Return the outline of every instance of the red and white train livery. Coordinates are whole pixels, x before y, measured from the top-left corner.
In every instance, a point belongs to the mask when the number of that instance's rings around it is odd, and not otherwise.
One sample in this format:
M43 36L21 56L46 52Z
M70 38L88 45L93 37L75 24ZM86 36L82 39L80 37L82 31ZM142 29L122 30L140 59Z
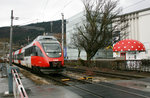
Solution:
M39 71L45 73L55 73L63 71L64 67L64 60L63 51L61 46L59 42L55 37L51 36L38 36L32 43L23 48L12 53L13 55L12 59L13 58L12 62L19 65L24 66L31 68L36 71Z

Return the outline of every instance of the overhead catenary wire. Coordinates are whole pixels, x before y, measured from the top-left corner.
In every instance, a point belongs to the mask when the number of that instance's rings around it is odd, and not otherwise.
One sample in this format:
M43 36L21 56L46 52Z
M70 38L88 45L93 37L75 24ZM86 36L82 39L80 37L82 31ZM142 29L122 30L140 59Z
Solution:
M52 17L50 17L50 19L54 18L57 14L61 14L62 11L69 5L74 1L72 0L71 0L68 2L61 8L55 13L54 13ZM41 14L42 16L43 14L47 7L49 2L49 0L47 0L43 3L45 4L41 6L43 7L40 9L42 9ZM148 1L146 0L141 0L137 2L123 8L124 9L126 10L127 9L134 6L139 4L145 1ZM28 24L32 22L37 22L41 20L42 21L41 19L34 19L20 24L20 25L24 25ZM54 3L60 2L58 1ZM45 16L46 15L43 16L44 18Z
M46 2L41 2L41 14L40 15L44 15L44 12L49 2L49 0L46 0ZM39 18L35 19L32 19L26 22L19 24L20 25L25 25L29 24L33 22L37 22L42 19L37 19ZM43 1L44 0L42 0L42 1ZM43 16L43 17L44 17L45 16Z
M19 27L21 25L25 25L30 24L34 22L36 22L40 19L36 19L32 20L19 24Z
M60 14L61 12L62 11L70 4L74 1L72 0L70 1L66 4L63 6L63 8L56 12L51 18L55 17L56 14Z
M45 0L47 1L43 4L45 5L41 7L43 7L41 11L41 15L43 18L44 20L45 15L45 11L49 2L49 0Z
M55 17L56 14L61 14L62 11L69 5L74 1L72 0L71 0L68 2L61 8L55 13L54 13L52 17L50 17L51 19ZM42 19L34 19L20 24L18 25L26 25L31 23L32 22L36 22ZM49 2L49 0L48 0L44 3L46 4L41 8L43 9L41 15L43 15L44 11L45 11L47 6ZM56 3L59 2L58 0Z

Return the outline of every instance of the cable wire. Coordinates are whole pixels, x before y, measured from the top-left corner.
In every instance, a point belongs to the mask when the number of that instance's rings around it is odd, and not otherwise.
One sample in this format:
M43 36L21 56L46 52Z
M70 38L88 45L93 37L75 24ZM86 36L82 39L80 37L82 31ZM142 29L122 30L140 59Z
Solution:
M68 2L62 7L64 8L60 8L60 11L59 9L56 13L55 12L51 18L54 18L56 14L60 13L62 10L63 10L74 1L72 0ZM29 23L40 20L41 19L34 19L32 20L31 20L27 22L20 24L21 25L29 24ZM46 8L48 4L49 0L47 0L43 8L43 10L41 14L43 15L44 11Z
M63 8L56 12L51 18L52 18L57 14L61 12L63 10L70 4L74 1L73 0L69 1L65 6L64 4Z

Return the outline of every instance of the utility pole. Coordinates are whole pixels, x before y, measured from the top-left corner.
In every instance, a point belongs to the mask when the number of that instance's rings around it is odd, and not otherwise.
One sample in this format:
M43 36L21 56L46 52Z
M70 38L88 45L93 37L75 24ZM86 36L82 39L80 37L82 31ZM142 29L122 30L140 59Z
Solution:
M64 14L62 13L61 12L62 16L62 47L64 50Z
M13 22L14 18L16 20L20 19L18 17L14 17L13 14L13 10L11 10L11 21L10 34L10 51L9 52L10 56L9 61L9 65L12 66L12 39L13 35L12 37L13 33Z
M12 40L13 26L13 20L16 19L17 21L18 17L16 17L14 18L13 14L13 10L11 10L11 21L10 34L10 49L9 53L10 55L9 64L7 72L8 76L8 82L9 94L12 94L13 92L13 79L12 72L10 72L14 69L16 69L18 71L20 70L16 67L12 66Z
M13 27L13 18L14 20L13 14L13 10L11 10L11 21L10 34L10 51L9 52L10 56L9 61L9 65L12 66L12 39Z

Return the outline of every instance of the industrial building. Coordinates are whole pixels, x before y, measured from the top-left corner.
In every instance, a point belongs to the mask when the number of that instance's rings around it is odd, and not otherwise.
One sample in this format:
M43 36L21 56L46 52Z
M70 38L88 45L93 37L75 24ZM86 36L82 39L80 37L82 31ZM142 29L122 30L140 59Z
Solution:
M126 28L126 32L128 32L128 37L127 35L124 39L130 39L137 40L143 43L146 49L146 51L143 55L143 59L149 59L150 57L150 37L149 39L150 33L149 34L150 28L150 26L149 28L150 22L150 8L145 8L147 9L144 9L128 13L126 13L119 16L122 17L126 17L127 19L128 24L129 24L128 28ZM78 25L79 27L85 19L84 14L85 16L85 11L81 12L68 19L67 18L66 31L66 40L67 52L67 56L69 60L73 60L78 59L78 49L75 49L77 48L73 46L71 42L72 42L73 33L75 33L75 29ZM96 54L93 59L110 58L114 57L110 47L109 50L99 50ZM82 50L81 53L80 57L83 59L86 59L86 54L84 50ZM121 32L120 30L120 34L125 32ZM123 39L119 39L122 40L124 40Z
M146 48L146 52L145 53L144 52L142 56L143 58L141 59L149 59L150 57L150 37L149 39L150 33L149 34L150 28L150 26L149 28L150 22L150 8L145 8L147 9L144 9L128 13L122 15L121 17L126 17L127 19L127 21L129 25L128 29L127 27L126 30L128 32L128 36L125 36L127 37L123 39L130 39L137 40L144 44L145 48ZM122 38L121 40L123 40Z
M78 58L78 49L74 46L72 42L73 42L72 39L73 35L76 31L76 27L78 26L78 27L82 25L85 20L85 16L83 15L85 15L85 11L83 11L79 13L68 19L67 18L66 31L66 42L67 52L67 56L68 60L77 60ZM93 58L93 59L108 58L112 58L113 56L112 49L108 49L104 50L100 49L95 55ZM82 51L81 49L80 58L86 60L86 53L83 49Z

